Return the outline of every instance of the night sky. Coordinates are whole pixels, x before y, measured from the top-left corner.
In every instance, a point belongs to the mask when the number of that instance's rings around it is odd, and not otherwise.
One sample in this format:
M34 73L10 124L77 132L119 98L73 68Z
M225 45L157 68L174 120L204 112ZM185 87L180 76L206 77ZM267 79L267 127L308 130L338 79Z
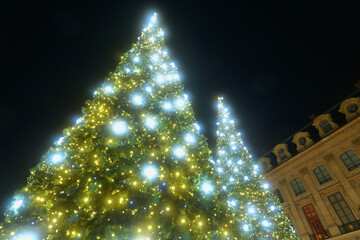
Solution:
M166 41L171 57L179 68L186 90L194 107L197 118L212 147L215 141L216 97L221 94L230 105L248 147L253 154L257 158L310 122L309 115L322 113L355 90L354 84L360 80L360 1L238 1L238 6L224 1L143 1L99 1L95 3L76 1L49 1L45 3L27 1L10 3L2 6L1 23L2 49L0 119L1 143L0 205L1 215L15 190L25 186L30 168L35 166L46 151L61 134L63 129L73 124L75 119L81 116L81 107L87 98L91 98L93 90L102 83L105 76L115 68L121 54L129 50L153 11L157 11L166 34Z

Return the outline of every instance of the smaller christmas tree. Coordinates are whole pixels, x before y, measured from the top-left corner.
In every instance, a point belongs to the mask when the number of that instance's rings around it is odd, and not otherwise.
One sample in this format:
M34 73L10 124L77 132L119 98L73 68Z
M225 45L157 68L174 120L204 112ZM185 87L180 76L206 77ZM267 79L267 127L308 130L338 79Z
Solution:
M231 119L229 109L224 106L222 97L218 97L217 146L216 159L214 162L215 171L218 173L217 188L223 191L217 195L217 203L224 203L219 206L220 212L225 213L221 217L224 224L223 231L228 232L228 235L237 239L297 239L283 210L277 199L271 191L269 185L261 174L258 165L254 164L250 155L241 138L241 134L236 131L234 120Z

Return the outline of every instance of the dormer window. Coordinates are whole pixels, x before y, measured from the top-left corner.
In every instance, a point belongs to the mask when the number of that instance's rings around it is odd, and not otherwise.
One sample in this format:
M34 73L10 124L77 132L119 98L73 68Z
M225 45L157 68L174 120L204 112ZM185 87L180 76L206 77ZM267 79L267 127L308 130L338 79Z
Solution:
M360 97L356 97L358 98L351 98L344 100L340 106L339 111L339 112L345 114L346 120L349 121L355 118L360 115Z
M309 138L311 137L310 136L308 132L299 132L295 134L292 141L296 146L297 151L299 152L305 149L309 146L313 144L313 140Z
M353 103L353 104L348 105L347 109L349 113L354 113L358 111L359 107L358 105Z
M265 173L271 170L272 168L272 166L270 158L267 158L263 157L261 158L260 158L258 162L261 169L263 173Z
M276 155L278 165L279 164L280 164L284 161L291 157L291 155L289 151L288 150L287 144L283 143L275 146L272 152Z
M333 128L329 122L328 120L325 120L321 121L319 125L325 134L331 131L332 129L333 131Z
M307 142L305 137L300 137L298 141L299 145L304 146L306 145L306 141Z
M287 157L287 156L284 149L282 148L278 150L278 155L281 161L286 159Z
M338 125L335 123L333 121L330 114L324 114L320 115L314 119L313 126L316 127L319 132L320 137L323 137L334 130L338 128Z

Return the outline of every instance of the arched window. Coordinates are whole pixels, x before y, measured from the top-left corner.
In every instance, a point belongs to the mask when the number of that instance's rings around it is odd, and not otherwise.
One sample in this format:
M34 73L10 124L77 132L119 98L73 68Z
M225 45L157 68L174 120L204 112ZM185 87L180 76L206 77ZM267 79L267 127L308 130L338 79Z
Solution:
M281 161L286 159L287 157L287 156L284 149L282 148L278 150L278 154L279 158Z
M328 120L324 120L320 122L319 126L320 126L324 133L327 133L331 131L332 129L333 131L333 128L329 122Z
M359 108L357 104L353 103L353 104L348 105L347 109L349 113L353 113L357 112L358 108Z
M307 145L306 144L306 138L304 137L300 137L298 141L301 146Z

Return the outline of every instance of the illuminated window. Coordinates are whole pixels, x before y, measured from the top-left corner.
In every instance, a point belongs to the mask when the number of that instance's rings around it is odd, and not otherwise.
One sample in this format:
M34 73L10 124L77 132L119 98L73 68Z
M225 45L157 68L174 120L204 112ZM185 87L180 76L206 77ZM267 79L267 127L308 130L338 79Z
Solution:
M284 160L288 157L287 156L284 149L282 148L278 150L278 155L280 160Z
M296 196L300 195L301 194L306 192L306 191L300 179L299 178L295 178L297 179L294 179L291 183L294 190Z
M333 128L329 122L328 120L324 120L320 122L319 126L320 126L324 133L327 133L331 131L332 129L333 131Z
M277 189L273 192L275 193L273 194L277 196L280 203L283 203L284 201L279 189Z
M333 179L331 177L330 175L326 169L324 165L322 165L320 166L319 167L314 169L314 173L316 176L320 184L320 185L325 183Z
M348 169L350 171L355 169L359 167L360 167L360 160L358 156L351 150L341 155L341 158Z
M329 200L337 215L342 223L343 224L345 224L356 221L356 219L353 213L348 205L340 192L338 192L329 196L328 197Z
M308 204L310 205L305 206L302 208L306 218L317 240L330 238L329 237L324 229L316 212L312 204Z

